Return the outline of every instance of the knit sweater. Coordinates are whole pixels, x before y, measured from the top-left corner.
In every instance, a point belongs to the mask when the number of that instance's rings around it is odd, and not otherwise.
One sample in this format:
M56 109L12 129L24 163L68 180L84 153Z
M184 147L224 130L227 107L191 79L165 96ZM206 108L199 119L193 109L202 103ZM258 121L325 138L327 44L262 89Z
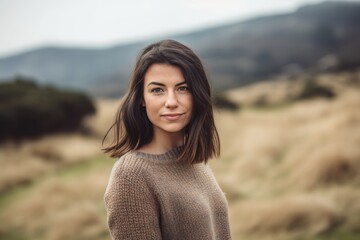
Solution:
M223 240L231 239L228 218L227 201L217 182L208 164L200 163L190 165L176 160L181 153L182 147L172 149L166 153L158 155L144 153L136 151L132 151L124 155L114 164L104 196L107 214L108 226L112 239L116 240L125 239L130 240L155 239L174 240L178 239L185 240L206 240L210 239Z

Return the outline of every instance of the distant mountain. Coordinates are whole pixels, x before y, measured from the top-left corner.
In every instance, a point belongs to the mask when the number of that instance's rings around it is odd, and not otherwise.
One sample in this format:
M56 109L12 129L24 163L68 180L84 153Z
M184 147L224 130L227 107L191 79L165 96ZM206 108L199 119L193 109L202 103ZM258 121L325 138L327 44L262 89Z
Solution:
M226 89L264 79L283 72L294 73L301 71L334 69L332 70L352 69L360 67L360 2L325 2L320 4L304 6L292 13L261 17L191 33L165 37L178 40L194 49L202 58L215 89ZM116 46L104 49L86 49L46 47L0 59L0 79L6 79L16 75L25 75L38 79L39 82L52 84L63 87L85 90L96 96L119 96L125 89L139 50L149 43L161 38L153 38L146 41Z

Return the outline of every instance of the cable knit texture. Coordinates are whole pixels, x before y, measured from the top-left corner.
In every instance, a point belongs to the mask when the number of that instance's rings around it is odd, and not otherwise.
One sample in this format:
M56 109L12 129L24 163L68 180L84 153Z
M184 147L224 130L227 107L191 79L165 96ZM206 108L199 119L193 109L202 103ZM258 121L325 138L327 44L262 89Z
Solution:
M184 148L178 147L164 154L156 155L133 151L121 157L114 165L105 194L105 204L107 212L108 225L112 239L117 240L124 239L131 240L154 239L174 240L178 239L185 240L206 240L210 239L223 240L231 239L226 198L218 185L212 172L208 165L201 163L191 165L176 161Z

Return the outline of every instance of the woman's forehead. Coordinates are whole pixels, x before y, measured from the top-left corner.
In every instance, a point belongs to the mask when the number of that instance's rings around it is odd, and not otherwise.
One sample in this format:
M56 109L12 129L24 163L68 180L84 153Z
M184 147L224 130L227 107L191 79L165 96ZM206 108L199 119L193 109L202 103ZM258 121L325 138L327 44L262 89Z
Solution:
M157 63L156 64L152 64L145 73L144 84L146 86L152 83L171 84L177 84L186 82L182 72L180 68L177 66L167 64L163 64Z

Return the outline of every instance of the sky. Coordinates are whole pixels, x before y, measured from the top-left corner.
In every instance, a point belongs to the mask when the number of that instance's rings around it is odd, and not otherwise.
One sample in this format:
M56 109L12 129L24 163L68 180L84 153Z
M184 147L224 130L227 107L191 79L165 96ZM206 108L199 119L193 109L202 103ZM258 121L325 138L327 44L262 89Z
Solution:
M141 40L145 38L170 35L176 33L185 33L208 27L239 21L253 17L294 11L298 7L303 5L324 2L324 0L252 0L248 1L234 0L0 0L0 57L11 55L23 51L44 46L81 47L101 48L123 43Z

